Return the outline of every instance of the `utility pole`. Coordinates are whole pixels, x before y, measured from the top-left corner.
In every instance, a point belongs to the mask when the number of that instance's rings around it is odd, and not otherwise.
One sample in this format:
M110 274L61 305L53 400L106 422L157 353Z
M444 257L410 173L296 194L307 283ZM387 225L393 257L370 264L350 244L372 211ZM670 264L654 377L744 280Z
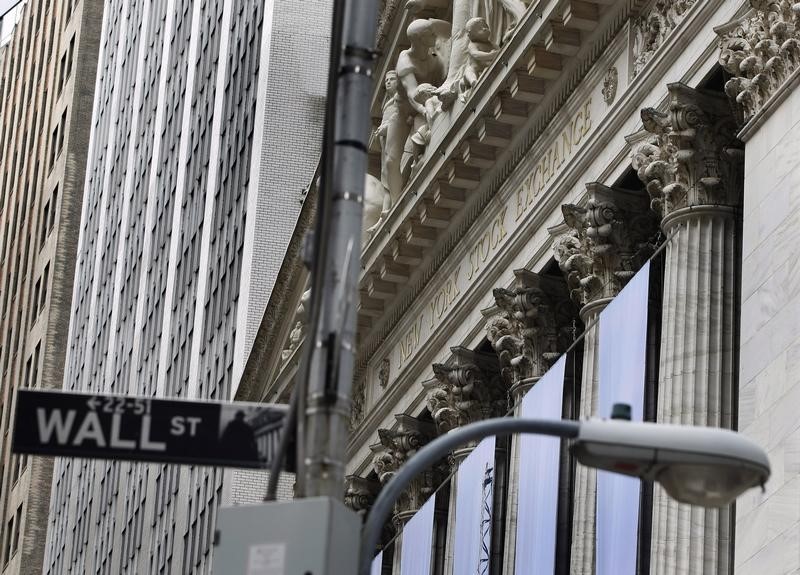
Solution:
M374 46L379 2L375 0L336 0L334 7L334 26L331 50L336 51L331 59L326 136L322 185L318 206L318 217L324 220L317 227L314 273L315 282L312 286L312 321L309 341L307 381L298 380L297 385L307 385L297 407L302 432L298 438L298 480L300 496L311 497L323 496L343 500L344 481L356 343L356 324L361 251L362 210L369 134L371 130L370 106L373 83Z

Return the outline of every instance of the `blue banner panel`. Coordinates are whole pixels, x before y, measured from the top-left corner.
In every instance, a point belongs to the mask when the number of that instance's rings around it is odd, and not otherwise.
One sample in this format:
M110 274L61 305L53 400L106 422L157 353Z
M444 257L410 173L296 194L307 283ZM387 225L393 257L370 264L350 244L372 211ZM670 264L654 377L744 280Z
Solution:
M435 495L426 502L408 522L402 532L400 569L401 575L429 575L431 570L433 535L433 527L435 500Z
M457 473L454 556L454 575L487 575L490 569L491 549L491 531L493 507L493 491L495 456L495 437L490 437L481 441L473 451L460 465Z
M643 417L647 329L647 311L650 267L648 262L599 316L599 369L598 416L608 418L614 403L627 403L632 407L632 421L642 421ZM616 474L597 471L596 575L635 575L636 571L640 490L640 480Z
M557 521L560 439L532 434L522 434L516 439L520 442L519 459L519 489L516 539L515 574L554 574ZM527 418L561 420L566 356L562 356L557 362L523 398L520 417Z
M383 551L380 551L374 559L371 565L370 575L381 575L382 571L383 555Z

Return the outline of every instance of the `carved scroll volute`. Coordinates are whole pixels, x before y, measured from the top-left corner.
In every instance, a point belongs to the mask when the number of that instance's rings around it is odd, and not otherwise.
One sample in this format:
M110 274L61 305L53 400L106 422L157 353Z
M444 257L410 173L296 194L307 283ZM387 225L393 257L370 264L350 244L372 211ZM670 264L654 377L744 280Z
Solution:
M715 29L720 38L719 45L720 50L719 63L732 77L726 84L725 90L737 109L737 119L741 125L748 121L763 108L766 102L778 92L800 63L800 9L798 3L785 0L751 0L752 11L742 17Z
M461 426L490 417L502 415L507 404L506 387L497 375L499 371L497 359L464 348L456 347L451 349L453 356L451 364L433 364L434 378L422 383L427 392L427 404L439 432L444 433Z
M560 282L524 269L515 270L515 284L511 289L497 288L493 291L496 305L481 311L486 319L487 336L498 356L501 376L508 385L513 387L525 380L543 375L559 354L558 338L560 328L556 313L566 298L566 293Z
M394 429L378 429L379 443L369 446L373 453L373 467L381 484L386 484L394 476L398 469L435 435L435 427L429 422L421 421L409 415L401 414L395 416L398 426ZM433 469L425 472L415 479L395 506L395 515L413 511L419 508L433 491L437 483L437 470Z
M641 113L645 131L628 138L633 150L632 164L640 179L644 182L651 197L653 209L664 218L676 211L688 207L703 205L736 206L740 200L740 189L742 145L735 137L735 122L724 96L710 92L697 90L678 83L668 85L670 100L667 114L647 107Z
M554 236L554 255L565 276L572 300L581 307L602 298L613 298L637 271L652 249L648 242L658 229L653 215L648 209L647 197L639 192L610 188L598 183L591 183L587 186L587 197L585 206L568 204L561 206L566 228L550 229Z
M345 491L344 502L351 510L361 513L367 512L371 507L375 500L380 489L380 483L369 479L354 475L350 475L345 478Z

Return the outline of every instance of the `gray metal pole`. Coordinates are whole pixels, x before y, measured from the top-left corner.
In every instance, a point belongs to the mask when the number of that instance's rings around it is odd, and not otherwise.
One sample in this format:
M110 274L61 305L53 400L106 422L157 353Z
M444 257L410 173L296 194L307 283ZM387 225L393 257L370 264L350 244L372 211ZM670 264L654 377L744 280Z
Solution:
M425 446L403 465L394 477L381 490L370 511L362 531L359 566L359 575L369 575L374 554L381 532L393 509L395 502L413 479L456 448L469 442L479 440L489 436L526 433L555 436L563 438L577 438L580 427L580 422L565 420L543 420L512 418L495 418L465 426L440 437Z
M367 150L371 121L369 110L373 85L372 70L379 1L373 0L346 0L341 58L336 80L337 94L333 133L332 173L328 182L323 182L322 194L329 194L329 207L324 214L327 219L327 232L319 245L323 248L314 255L317 265L322 266L321 284L312 288L322 290L318 323L312 326L311 351L307 392L304 407L304 461L298 462L306 497L325 496L343 499L345 458L351 402L351 391L353 375L361 247L360 242L364 185L367 163Z

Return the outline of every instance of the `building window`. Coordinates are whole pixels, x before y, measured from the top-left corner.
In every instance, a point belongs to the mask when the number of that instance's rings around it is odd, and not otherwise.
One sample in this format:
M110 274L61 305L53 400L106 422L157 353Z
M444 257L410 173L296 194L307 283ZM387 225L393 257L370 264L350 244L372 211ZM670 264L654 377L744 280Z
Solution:
M40 295L41 285L41 277L35 284L32 291L30 303L31 311L31 315L30 319L32 325L35 321L38 316Z
M61 93L65 82L66 62L67 54L66 56L66 52L62 57L60 61L59 75L58 86L58 93Z
M49 231L50 215L50 200L44 204L42 210L42 214L40 222L40 237L39 246L41 250L48 236Z
M50 212L50 219L48 225L48 234L52 231L54 227L56 214L58 197L59 191L57 184L52 194L50 202L51 207Z
M15 518L15 531L13 543L11 551L11 556L15 553L18 547L21 529L22 504L20 504L16 511Z
M74 54L75 44L75 36L74 33L71 39L70 38L70 43L68 48L67 57L67 62L66 79L68 80L71 74Z
M44 308L47 298L48 292L49 270L49 262L45 267L42 278L41 297L39 308Z
M50 148L49 169L51 171L54 165L57 151L57 145L59 126L56 126L52 133Z
M38 376L40 356L41 346L41 342L38 342L34 350L32 358L32 371L31 376L30 387L35 388L39 387L38 382ZM27 456L25 456L24 466L27 464Z
M4 565L7 564L11 557L12 553L11 549L13 537L14 523L13 517L8 520L6 530L6 538L4 552Z
M58 133L58 155L62 152L64 140L64 135L66 131L67 115L67 110L65 109L61 116L60 127Z

